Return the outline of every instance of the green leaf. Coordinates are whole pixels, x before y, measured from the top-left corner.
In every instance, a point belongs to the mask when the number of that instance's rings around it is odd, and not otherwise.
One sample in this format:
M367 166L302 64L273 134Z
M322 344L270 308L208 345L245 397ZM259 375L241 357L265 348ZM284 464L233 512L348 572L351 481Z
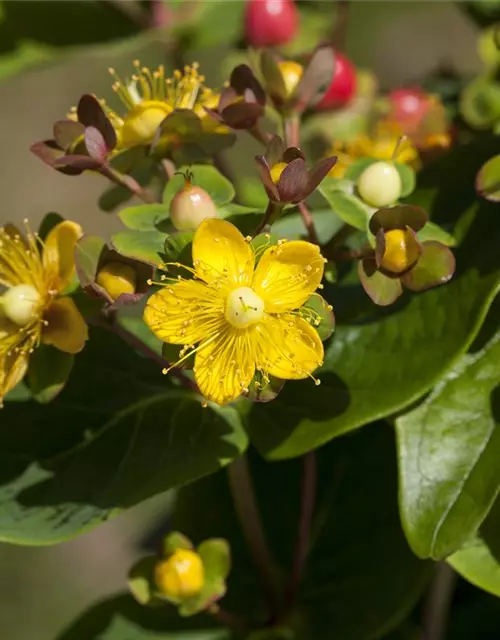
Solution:
M344 191L338 190L335 179L326 177L318 188L321 193L330 205L335 213L343 220L343 222L363 231L367 230L372 210L363 203L359 198Z
M117 214L125 226L133 230L146 231L157 230L158 224L169 218L169 207L163 204L151 204L147 205L141 205L124 209Z
M144 231L134 231L130 230L116 233L110 238L114 249L123 256L138 260L156 266L163 263L162 257L166 238L166 234L156 230Z
M350 438L343 438L320 450L317 455L318 492L309 553L300 590L298 608L301 614L287 621L291 625L296 624L301 638L354 640L381 637L403 620L418 598L428 579L431 563L419 560L409 550L400 525L396 502L396 472L393 434L387 425L378 423ZM172 524L194 539L202 539L216 535L226 538L231 548L232 562L224 608L257 623L265 623L267 611L261 600L261 589L238 522L225 473L218 473L180 491ZM301 460L297 460L268 464L255 454L249 460L266 537L277 563L277 574L287 576L292 563L295 540L290 533L296 530L299 513L300 481L303 465ZM200 509L199 504L210 504L210 509ZM365 535L368 522L371 535ZM361 610L370 615L358 615Z
M457 243L455 237L445 231L438 225L430 221L428 221L422 229L417 233L417 237L420 242L424 242L434 240L448 247L454 247Z
M484 541L478 540L451 555L447 561L460 575L474 585L500 598L500 563L488 547Z
M59 214L55 212L50 212L44 216L39 228L38 232L41 239L45 240L49 232L58 224L65 219Z
M401 183L401 190L400 197L402 198L406 197L411 194L414 190L416 185L416 175L414 170L408 165L395 162L394 161L394 165L398 172L400 177Z
M190 540L183 534L179 532L175 531L168 534L165 538L163 544L163 553L165 556L169 556L179 549L183 549L192 550L193 546Z
M92 287L95 282L101 257L106 250L107 246L105 240L98 236L88 236L84 235L77 243L75 249L75 261L76 269L82 288Z
M134 601L133 596L120 594L95 605L84 613L58 636L57 640L197 640L231 640L231 633L225 629L217 628L217 624L207 616L202 615L187 619L180 617L173 606L167 606L159 608L147 608Z
M28 375L28 384L34 399L41 403L47 403L52 401L63 389L70 375L74 361L74 355L63 352L49 345L41 344L35 351L30 359Z
M193 185L199 186L209 194L216 205L221 207L231 202L235 195L234 189L230 181L226 178L212 165L198 165L200 164L183 167L178 171L183 174L189 170L193 173ZM185 180L184 175L174 175L168 182L163 193L163 204L168 207L176 193L184 186Z
M481 168L478 174L476 183L478 192L486 199L493 202L500 202L500 155L497 155L486 162Z
M276 459L296 456L323 444L332 438L360 427L370 421L402 411L431 389L465 352L479 329L500 286L500 254L498 250L500 219L495 205L478 201L473 187L477 165L490 156L495 140L483 140L455 150L419 174L421 188L412 194L411 201L426 208L439 224L450 224L472 206L478 212L456 253L457 273L448 284L417 295L408 294L389 309L376 308L359 285L353 286L351 277L344 275L336 285L326 284L322 294L333 307L337 323L335 334L325 349L325 363L318 373L322 385L314 389L312 381L289 381L276 400L267 405L253 405L247 417L251 439L264 456Z
M101 330L94 330L86 347L76 360L73 375L55 402L42 406L35 402L7 403L3 410L0 431L0 446L2 453L2 484L0 488L0 539L19 544L38 545L56 543L73 537L147 498L213 472L239 455L246 448L247 438L235 408L203 407L198 396L173 384L172 380L161 375L160 366L135 353L111 333Z
M404 528L414 552L423 557L443 558L462 546L472 537L490 509L500 487L500 469L498 463L498 452L500 448L500 434L497 407L498 394L494 393L500 378L500 331L481 351L464 356L461 360L420 406L396 421L399 446L400 474L400 506Z
M272 234L280 238L285 238L289 240L302 239L307 238L307 233L302 219L300 213L290 213L277 220L272 226ZM312 215L319 240L323 244L329 241L333 236L342 226L342 221L329 209L318 209L312 211Z

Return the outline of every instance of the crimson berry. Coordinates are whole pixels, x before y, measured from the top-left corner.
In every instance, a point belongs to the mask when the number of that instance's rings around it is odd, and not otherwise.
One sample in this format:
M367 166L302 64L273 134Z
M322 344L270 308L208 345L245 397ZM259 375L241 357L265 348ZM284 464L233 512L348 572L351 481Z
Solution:
M392 110L390 116L390 118L401 125L405 129L409 128L411 129L417 127L429 109L430 103L428 94L418 87L416 88L405 88L392 91L389 95Z
M354 65L346 57L339 53L335 53L335 67L334 74L327 92L315 107L318 110L324 110L337 109L346 106L353 97L356 91L356 71Z
M248 44L255 47L277 46L290 42L296 35L299 24L299 16L294 0L248 0L246 5L245 22L245 34Z

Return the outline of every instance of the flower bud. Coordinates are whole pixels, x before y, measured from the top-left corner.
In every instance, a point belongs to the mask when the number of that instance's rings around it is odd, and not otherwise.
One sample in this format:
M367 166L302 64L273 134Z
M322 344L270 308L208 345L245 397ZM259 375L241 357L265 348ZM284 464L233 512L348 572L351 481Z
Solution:
M186 177L185 185L179 190L172 200L170 206L170 218L175 228L180 231L184 231L195 230L205 218L217 218L218 214L217 207L208 193L200 187L191 184L190 177Z
M7 290L0 299L0 308L6 318L15 324L22 327L28 325L37 318L37 313L41 300L40 295L33 285L21 284L12 287Z
M399 173L396 168L392 163L384 162L375 162L367 167L358 178L357 187L359 194L365 203L371 206L379 208L393 204L398 200L401 194L401 179Z
M380 266L391 273L398 274L402 273L409 269L418 259L420 254L419 245L413 232L409 229L395 229L384 232L385 249L382 257L380 261Z
M293 94L301 79L303 74L303 67L299 63L292 61L280 61L278 65L282 75L286 90L287 97L289 97Z
M283 162L279 162L271 167L270 172L271 178L274 184L278 184L280 177L287 165L287 163Z
M194 551L186 549L177 549L168 559L160 561L155 568L155 582L161 594L168 598L176 601L180 601L198 595L204 585L204 568L200 556Z
M114 300L118 299L121 294L131 294L135 293L136 287L136 274L134 269L129 265L119 262L108 262L99 272L96 280L99 285L104 288L111 298Z

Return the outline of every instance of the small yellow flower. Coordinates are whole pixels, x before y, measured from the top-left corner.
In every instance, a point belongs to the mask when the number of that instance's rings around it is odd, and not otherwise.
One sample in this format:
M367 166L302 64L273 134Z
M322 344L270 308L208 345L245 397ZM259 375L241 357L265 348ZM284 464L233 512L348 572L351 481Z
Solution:
M29 356L40 343L48 344L68 353L76 353L82 349L87 338L87 326L72 299L60 295L72 279L74 272L74 246L83 233L79 225L70 221L64 221L54 227L43 242L27 228L24 236L12 224L0 228L0 405L5 395L21 381L27 371Z
M127 110L124 115L120 115L108 106L103 106L116 131L118 139L117 151L140 145L148 145L152 143L158 127L165 118L176 109L192 109L201 120L207 130L212 131L221 126L205 112L204 107L213 108L218 104L219 96L204 85L205 77L198 73L198 63L185 67L183 71L175 70L172 77L166 77L163 64L153 71L143 66L136 60L134 66L136 70L131 79L121 80L113 69L109 70L114 79L113 89Z
M198 595L203 588L205 579L204 574L204 567L201 558L196 552L186 549L178 549L167 559L159 562L155 568L155 582L161 594L173 600L178 601Z
M305 241L280 241L279 245L266 248L255 268L256 255L248 238L244 238L237 228L228 222L220 219L205 219L195 232L193 243L193 279L186 280L163 277L165 286L148 300L144 315L145 322L163 342L184 345L179 363L196 353L194 369L196 381L204 397L220 405L230 402L247 390L257 371L266 382L270 375L283 379L301 379L309 377L323 362L323 345L313 325L319 322L310 309L300 309L321 284L325 262L317 246Z
M385 161L393 160L403 164L418 165L419 157L418 151L409 138L403 138L400 129L387 123L380 123L371 135L363 133L350 141L338 141L334 143L332 148L328 155L337 155L338 161L328 174L334 177L342 178L349 165L360 158L369 157Z

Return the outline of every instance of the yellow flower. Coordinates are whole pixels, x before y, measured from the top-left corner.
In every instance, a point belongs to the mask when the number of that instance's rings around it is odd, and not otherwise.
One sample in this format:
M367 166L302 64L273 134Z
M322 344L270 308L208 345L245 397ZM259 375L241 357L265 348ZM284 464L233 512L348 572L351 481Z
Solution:
M402 134L398 127L385 123L380 123L371 135L364 133L359 135L351 141L338 141L334 143L332 149L328 155L337 155L338 161L328 174L334 177L342 178L349 165L360 158L369 157L385 161L393 160L403 164L416 165L419 160L418 151L409 138L402 138Z
M131 79L127 79L123 82L117 75L114 69L109 70L115 81L112 88L125 106L126 114L120 115L107 105L103 106L116 131L118 139L117 151L140 145L148 145L152 143L158 127L165 118L176 109L186 109L194 111L209 132L221 126L205 112L204 107L213 108L218 104L218 95L204 85L205 78L198 73L198 63L185 67L183 71L175 70L172 77L166 77L163 64L153 71L143 66L136 60L134 64L136 70Z
M187 549L177 549L168 559L160 561L155 568L155 582L161 594L175 601L180 601L198 595L203 588L205 580L203 563L199 555L194 551Z
M74 272L74 245L83 233L79 224L64 220L51 230L44 243L27 228L24 236L12 224L0 228L0 405L5 395L21 381L27 371L29 356L40 343L48 344L68 353L76 353L82 349L87 338L87 327L73 300L60 295L72 279Z
M314 326L318 321L312 310L301 308L320 286L325 261L316 245L303 241L281 241L278 245L266 248L255 268L256 255L248 238L244 238L237 228L228 222L220 219L205 219L195 232L193 243L193 279L177 280L163 276L165 286L148 300L144 315L145 322L163 342L184 345L178 365L192 354L196 354L194 368L195 378L201 392L207 399L221 405L231 402L247 390L257 371L266 383L270 375L283 379L301 379L309 377L323 362L323 345Z

